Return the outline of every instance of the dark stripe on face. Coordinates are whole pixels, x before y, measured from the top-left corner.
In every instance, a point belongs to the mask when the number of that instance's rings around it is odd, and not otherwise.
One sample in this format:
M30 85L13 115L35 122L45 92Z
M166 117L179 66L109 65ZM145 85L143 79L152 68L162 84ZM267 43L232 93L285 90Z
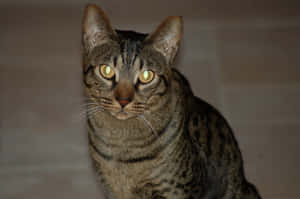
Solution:
M115 76L112 80L112 85L110 90L112 91L116 86L117 84Z
M90 70L94 68L93 67L92 65L88 65L87 69L83 71L84 75L87 75Z
M122 63L125 63L124 53L125 49L125 42L121 42L120 45L120 52L122 60Z
M132 64L133 66L135 62L138 55L136 51L133 59Z
M130 53L128 47L128 42L126 39L125 43L124 47L125 47L124 51L126 52L126 58L124 55L125 60L125 64L129 64L129 55Z
M165 76L161 75L160 78L163 82L165 87L166 88L162 91L155 94L158 95L162 97L163 96L167 93L169 85L167 79L166 80Z
M135 63L133 62L135 62L140 50L141 42L139 41L133 40L128 38L123 40L120 43L120 54L121 52L122 61L125 66L129 67Z
M87 71L83 71L84 75L83 77L83 81L85 85L87 88L91 88L92 86L92 84L88 84L86 79L88 74L93 68L92 64L91 66L90 64L87 69L85 70Z
M116 56L114 56L113 61L114 67L118 66L117 65L117 61L118 57Z
M118 51L119 51L118 46L116 43L112 43L108 42L109 43L103 44L94 48L90 56L89 55L89 60L95 62L95 63L99 63L100 60L102 62L100 63L110 62L113 55L115 53ZM91 61L90 63L92 63Z
M141 58L140 61L140 69L141 71L144 65L144 62Z
M93 86L89 84L88 84L85 77L84 76L84 80L83 81L85 85L87 88L91 88Z

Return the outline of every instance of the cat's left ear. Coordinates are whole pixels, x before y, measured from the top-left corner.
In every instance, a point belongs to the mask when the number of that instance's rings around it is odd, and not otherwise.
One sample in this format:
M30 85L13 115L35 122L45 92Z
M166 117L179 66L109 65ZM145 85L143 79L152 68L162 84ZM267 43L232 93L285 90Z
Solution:
M155 31L146 38L145 42L150 43L154 49L163 54L166 59L168 65L169 65L173 62L178 50L180 41L182 37L183 33L183 22L182 17L178 16L171 16L167 18L158 26L158 27Z

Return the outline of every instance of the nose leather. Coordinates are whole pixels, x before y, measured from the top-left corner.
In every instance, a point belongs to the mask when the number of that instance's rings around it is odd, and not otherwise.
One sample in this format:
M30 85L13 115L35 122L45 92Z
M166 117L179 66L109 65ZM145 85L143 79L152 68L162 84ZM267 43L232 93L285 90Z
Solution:
M130 101L130 99L120 98L117 99L117 100L122 107L126 106Z
M120 81L117 85L115 89L115 94L114 92L115 98L123 108L125 106L133 100L134 92L134 88L132 84L130 82L126 81Z

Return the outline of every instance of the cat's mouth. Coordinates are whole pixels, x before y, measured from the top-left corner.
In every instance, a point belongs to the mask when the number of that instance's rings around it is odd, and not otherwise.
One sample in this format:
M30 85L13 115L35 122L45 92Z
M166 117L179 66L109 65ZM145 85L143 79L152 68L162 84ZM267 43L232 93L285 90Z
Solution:
M136 117L144 113L145 110L147 110L146 105L146 103L136 102L126 104L126 106L123 106L119 104L121 103L117 103L111 100L109 102L107 99L103 99L101 98L99 105L103 110L111 115L117 119L122 120L126 120L131 118Z
M123 110L122 110L118 112L111 112L112 115L116 118L120 120L126 120L135 116L136 115L134 115Z

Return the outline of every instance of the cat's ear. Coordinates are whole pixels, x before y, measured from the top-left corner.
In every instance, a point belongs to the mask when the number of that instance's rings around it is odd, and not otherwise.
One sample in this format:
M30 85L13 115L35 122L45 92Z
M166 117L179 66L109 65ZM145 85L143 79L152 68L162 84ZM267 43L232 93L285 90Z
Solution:
M147 37L145 41L146 42L151 44L153 48L163 54L167 61L168 65L172 63L176 55L177 51L179 47L179 44L183 34L183 22L182 17L178 16L170 16L163 21L154 32Z
M101 8L95 5L88 5L85 9L83 20L83 44L86 49L88 51L92 49L96 46L106 43L113 40L116 40L117 36L115 32L112 28L111 24L108 18Z

